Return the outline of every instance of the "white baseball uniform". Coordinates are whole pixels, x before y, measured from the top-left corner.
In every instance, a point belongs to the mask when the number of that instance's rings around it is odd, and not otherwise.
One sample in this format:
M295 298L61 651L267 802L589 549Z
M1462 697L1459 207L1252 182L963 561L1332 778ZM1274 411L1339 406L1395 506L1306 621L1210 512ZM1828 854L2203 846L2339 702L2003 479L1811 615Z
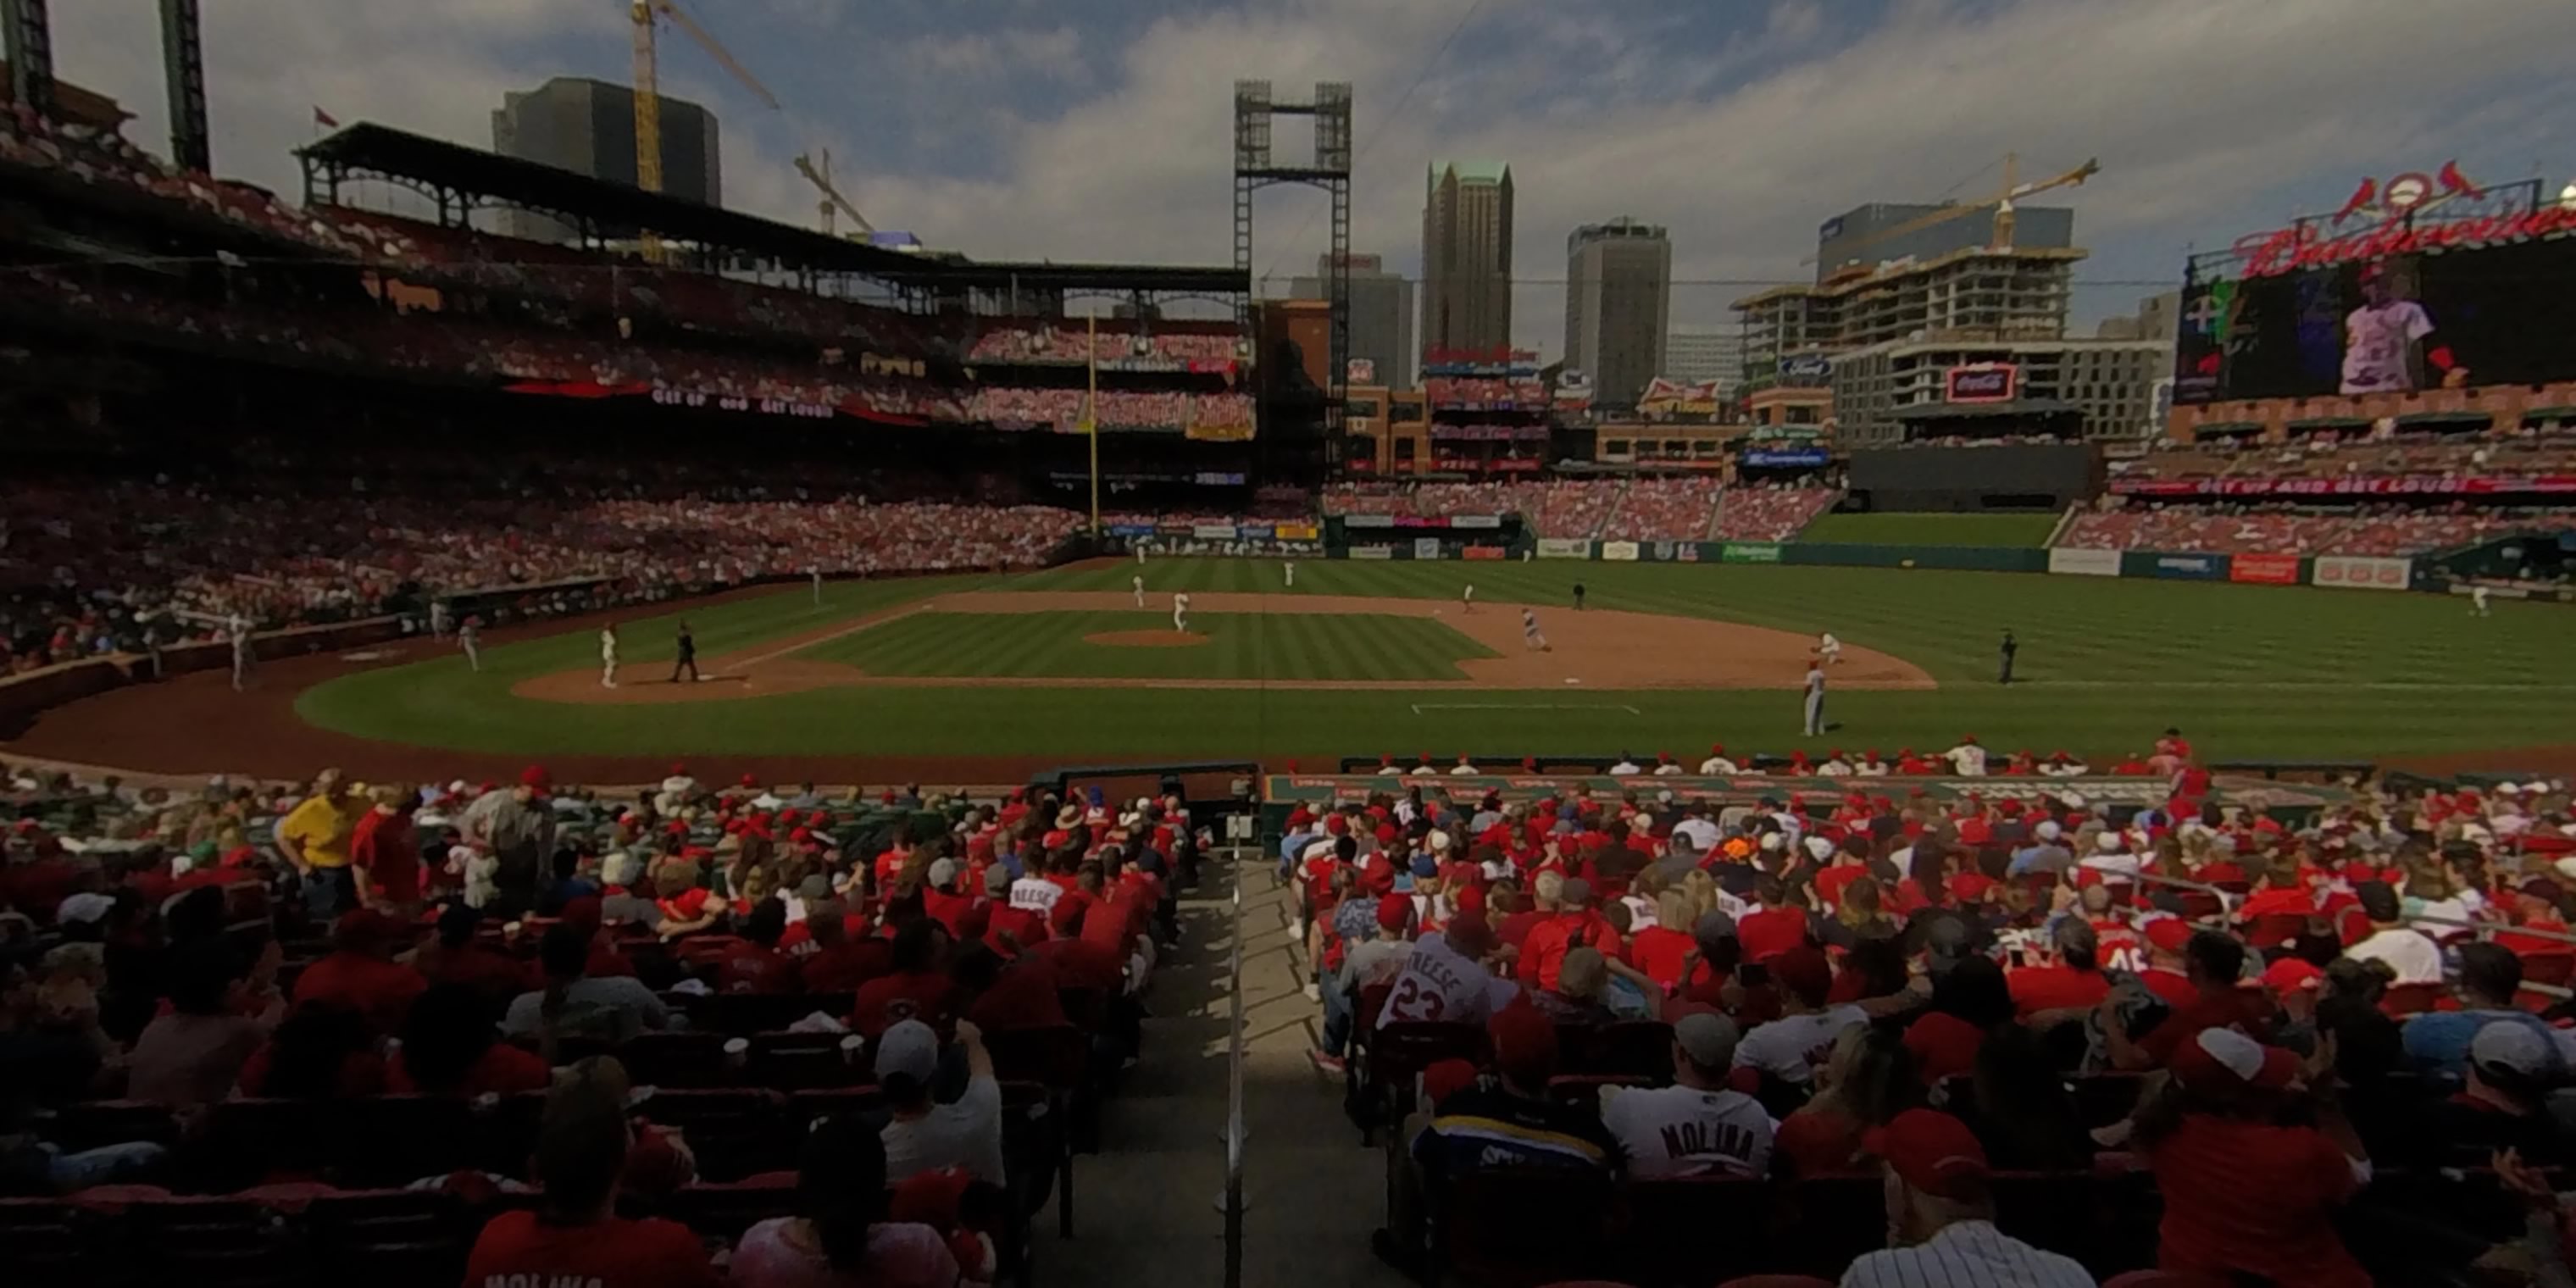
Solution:
M814 569L810 573L813 598L816 607L820 607L822 603L823 589L823 576L819 569Z
M2364 304L2346 316L2346 349L2343 360L2340 392L2346 395L2406 391L2415 387L2408 362L2412 344L2433 332L2433 322L2419 303L2406 300L2393 300L2381 305Z
M616 676L617 664L617 638L614 628L603 628L600 633L600 655L602 666L601 685L605 688L617 688Z
M250 635L245 619L236 614L229 620L228 631L232 657L232 687L237 691L244 690L254 659Z
M1823 632L1817 649L1820 659L1829 662L1839 662L1842 646L1839 640L1830 632Z
M1539 628L1532 610L1525 608L1522 613L1526 649L1545 650L1549 647Z
M2482 617L2490 615L2490 588L2482 585L2472 587L2471 594L2475 614Z
M1189 606L1189 596L1185 593L1174 595L1173 620L1175 630L1185 632L1187 628L1187 614Z
M1140 574L1131 578L1135 602L1139 609L1146 607L1146 601L1144 579Z
M1472 606L1475 587L1470 583L1464 586L1462 590L1462 610L1466 612L1472 612Z
M1621 1144L1630 1175L1642 1179L1718 1175L1765 1178L1777 1125L1756 1099L1736 1091L1707 1091L1678 1085L1661 1088L1603 1087L1602 1123Z
M1519 994L1517 984L1497 978L1480 963L1465 957L1449 945L1444 934L1416 940L1396 975L1378 1022L1380 1027L1396 1021L1428 1021L1482 1024Z
M471 618L460 625L457 637L462 651L468 659L470 668L479 673L479 628Z
M1294 588L1296 566L1293 560L1285 562L1283 566L1284 584L1287 588Z
M1804 705L1805 724L1804 733L1810 737L1821 736L1826 730L1824 711L1826 680L1820 662L1812 664L1806 674Z

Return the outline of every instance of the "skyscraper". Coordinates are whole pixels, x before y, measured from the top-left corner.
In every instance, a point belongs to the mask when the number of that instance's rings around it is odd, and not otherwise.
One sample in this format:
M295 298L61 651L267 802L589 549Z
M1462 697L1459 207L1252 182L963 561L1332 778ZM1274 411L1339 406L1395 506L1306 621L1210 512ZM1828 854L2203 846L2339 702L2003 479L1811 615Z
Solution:
M1412 383L1417 353L1414 344L1415 301L1412 281L1384 269L1380 255L1352 253L1348 265L1350 313L1349 357L1371 361L1375 369L1370 383L1404 388ZM1327 298L1331 259L1330 252L1318 256L1317 277L1298 277L1291 280L1291 296L1308 299Z
M1670 246L1664 228L1623 216L1604 224L1580 226L1567 239L1565 366L1592 376L1596 405L1631 406L1652 377L1663 373L1670 300Z
M1682 383L1716 382L1726 392L1742 382L1741 342L1737 326L1675 323L1667 328L1664 360L1657 374Z
M492 114L494 152L628 185L637 183L634 95L631 87L585 78L555 77L531 91L505 93L503 105ZM717 118L701 106L663 94L660 106L662 190L669 195L710 205L722 204ZM511 235L540 240L569 240L570 227L551 217L512 210L503 229Z
M1513 226L1513 186L1508 165L1494 161L1433 162L1428 171L1422 247L1424 292L1421 342L1424 348L1494 348L1510 342Z

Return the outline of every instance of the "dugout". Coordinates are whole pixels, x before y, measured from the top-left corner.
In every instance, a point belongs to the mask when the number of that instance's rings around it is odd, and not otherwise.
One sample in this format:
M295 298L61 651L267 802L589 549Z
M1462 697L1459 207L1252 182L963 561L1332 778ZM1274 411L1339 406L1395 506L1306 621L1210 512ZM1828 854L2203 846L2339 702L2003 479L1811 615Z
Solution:
M1353 514L1326 517L1322 530L1329 556L1357 560L1450 560L1492 562L1518 559L1535 546L1527 524L1519 514L1420 517L1407 515Z
M2099 448L2080 439L2081 413L2071 405L2038 399L1987 405L1933 404L1899 411L1909 446L1851 449L1847 509L1864 511L1965 513L2061 510L2101 491L2105 472Z

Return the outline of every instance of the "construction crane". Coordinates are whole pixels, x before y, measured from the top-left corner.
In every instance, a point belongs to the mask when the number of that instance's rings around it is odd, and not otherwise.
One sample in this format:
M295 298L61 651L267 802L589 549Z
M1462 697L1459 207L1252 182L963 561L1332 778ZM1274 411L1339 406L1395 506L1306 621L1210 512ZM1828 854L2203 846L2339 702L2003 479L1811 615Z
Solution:
M2099 170L2098 160L2090 159L2076 168L2050 178L2027 183L2017 183L2018 155L2009 153L2003 160L2003 188L1994 196L1975 201L1949 205L1925 215L1880 230L1839 249L1847 252L1992 208L1993 214L1990 248L2011 250L2014 234L2015 202L2049 190L2080 185ZM1817 256L1809 255L1801 263L1816 263Z
M672 0L633 0L630 11L633 30L633 106L638 188L647 192L662 192L663 183L656 27L658 19L666 16L771 111L783 111L778 99L725 48ZM659 260L659 242L648 233L644 238L647 257Z
M823 198L818 207L825 233L830 234L835 231L835 213L846 213L862 235L874 232L873 226L831 182L830 150L822 149L820 167L808 156L801 154L793 159L794 168L819 190Z

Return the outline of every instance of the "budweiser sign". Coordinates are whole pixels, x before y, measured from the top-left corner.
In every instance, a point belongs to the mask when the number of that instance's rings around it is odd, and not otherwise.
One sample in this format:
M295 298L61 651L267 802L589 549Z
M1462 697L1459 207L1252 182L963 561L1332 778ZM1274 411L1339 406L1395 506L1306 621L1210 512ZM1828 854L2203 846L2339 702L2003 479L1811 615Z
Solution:
M2527 240L2576 230L2576 206L2535 201L2523 185L2481 189L2461 174L2455 163L2446 163L2433 175L2409 171L2381 181L2365 178L2336 214L2240 238L2233 248L2243 277L2261 277L2437 250Z

